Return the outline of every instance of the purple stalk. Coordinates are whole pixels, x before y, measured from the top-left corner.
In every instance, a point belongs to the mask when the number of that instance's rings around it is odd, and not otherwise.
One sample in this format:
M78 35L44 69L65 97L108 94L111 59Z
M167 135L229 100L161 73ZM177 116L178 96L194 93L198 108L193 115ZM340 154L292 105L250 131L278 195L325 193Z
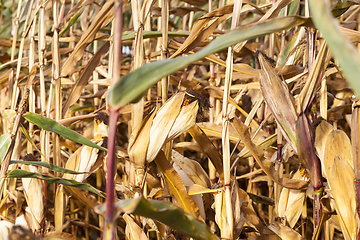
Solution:
M321 216L322 209L321 208L320 199L322 195L323 191L323 187L321 169L321 165L319 160L315 153L314 144L314 138L307 118L303 112L299 118L297 122L296 128L296 132L298 145L298 151L299 157L302 163L307 167L312 184L314 188L314 194L315 192L314 201L314 222L315 222L314 226L315 228L320 224Z
M119 113L120 108L115 109L109 106L109 121L108 148L107 171L106 196L106 210L103 237L104 240L112 240L116 239L116 230L115 207L115 184L114 180L116 168L115 147L116 132L117 120ZM120 80L121 60L121 50L122 28L122 22L123 14L122 10L123 2L122 0L116 0L114 6L114 48L113 77L112 86Z
M113 110L115 109L110 109L109 122L108 148L107 169L106 197L106 214L105 219L103 239L106 240L110 240L115 239L116 235L116 222L114 218L115 208L115 192L114 194L115 184L114 179L116 167L115 148L116 128L117 120L119 113L119 109Z

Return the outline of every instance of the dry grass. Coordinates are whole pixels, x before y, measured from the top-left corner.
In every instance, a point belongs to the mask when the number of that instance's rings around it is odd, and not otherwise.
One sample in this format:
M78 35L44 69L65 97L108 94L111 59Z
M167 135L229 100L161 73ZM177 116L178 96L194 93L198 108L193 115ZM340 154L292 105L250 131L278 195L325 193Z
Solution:
M0 2L0 157L1 161L0 184L0 239L253 239L359 239L360 156L359 151L360 108L357 101L359 94L360 57L356 48L360 38L358 17L360 8L357 1L258 0L254 1L132 0L82 1L5 1Z

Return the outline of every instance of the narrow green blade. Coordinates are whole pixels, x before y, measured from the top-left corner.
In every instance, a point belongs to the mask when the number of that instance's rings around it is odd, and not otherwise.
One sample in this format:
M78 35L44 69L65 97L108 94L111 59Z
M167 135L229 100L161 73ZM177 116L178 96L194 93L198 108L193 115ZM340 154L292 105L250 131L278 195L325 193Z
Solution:
M28 121L44 129L45 130L50 131L56 133L65 138L75 142L95 148L96 148L103 151L107 151L108 150L94 143L88 139L76 132L60 124L53 120L35 113L28 112L22 116Z
M12 160L11 159L10 164L18 164L31 165L48 168L49 169L53 171L58 172L72 174L84 174L84 172L79 172L75 171L60 167L51 163L44 162L38 161L26 161Z
M323 0L311 0L309 2L312 15L312 18L317 29L319 29L326 41L333 55L338 61L341 68L343 72L357 96L360 97L360 86L359 82L360 70L360 56L357 50L354 45L345 39L340 30L338 21L333 16L331 12L330 6L328 2Z
M121 200L116 202L115 205L118 214L125 212L126 213L130 213L159 221L160 222L167 225L173 229L197 240L219 240L216 236L211 233L205 224L199 221L192 215L183 211L173 204L166 202L154 200L147 200L141 196L131 199ZM106 205L104 204L98 207L94 210L100 214L104 214L106 209Z
M193 54L183 57L153 62L145 65L128 74L125 76L109 90L108 97L108 102L111 107L115 108L119 108L130 102L138 101L144 93L159 80L178 70L186 67L186 66L211 54L226 48L239 42L252 39L272 33L292 28L305 23L307 19L299 17L290 16L287 17L269 20L261 23L242 26L237 29L232 31L225 35L216 39L201 50Z
M61 184L67 186L79 188L90 192L94 193L99 196L105 198L105 194L90 185L82 183L72 180L45 175L34 173L19 169L14 170L10 171L9 172L7 176L9 178L34 178L47 181L47 182L52 183L56 183Z

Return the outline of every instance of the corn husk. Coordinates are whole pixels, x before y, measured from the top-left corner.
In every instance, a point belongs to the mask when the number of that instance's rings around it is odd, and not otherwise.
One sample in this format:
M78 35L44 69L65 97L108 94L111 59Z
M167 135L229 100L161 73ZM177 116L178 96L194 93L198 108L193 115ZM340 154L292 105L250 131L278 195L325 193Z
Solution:
M99 151L100 150L87 146L82 146L73 153L66 163L65 168L79 172L86 172L83 174L76 174L78 175L64 173L63 179L64 178L78 181L79 182L84 182L86 178L90 176L90 174L94 172L103 165L104 153ZM93 142L99 145L102 145L104 135L99 134L94 137Z
M277 206L277 208L278 216L286 219L286 222L288 222L290 227L293 228L297 222L301 214L302 209L303 209L304 202L306 195L306 191L287 189L289 188L283 188L280 195L279 202ZM301 175L300 170L299 170L297 171L296 171L292 178L293 179L305 180L306 181L307 179Z
M38 226L42 220L44 216L45 201L44 196L44 184L43 180L41 180L34 178L23 178L21 179L23 184L25 197L31 213L34 217L37 222ZM39 173L39 172L36 166L23 165L21 169L30 172Z
M335 207L343 234L344 234L345 239L356 239L359 226L359 218L356 209L356 200L355 187L354 183L355 179L354 171L350 160L352 160L350 143L345 147L346 143L341 142L345 140L346 134L339 130L333 130L328 137L325 145L324 166L324 170L327 177L327 181L330 188L335 203ZM348 147L350 151L344 151Z

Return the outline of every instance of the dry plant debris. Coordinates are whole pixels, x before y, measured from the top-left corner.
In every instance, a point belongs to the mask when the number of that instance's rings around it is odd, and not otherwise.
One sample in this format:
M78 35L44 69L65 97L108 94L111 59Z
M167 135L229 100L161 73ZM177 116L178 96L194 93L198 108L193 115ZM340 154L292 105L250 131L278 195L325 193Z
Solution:
M359 239L360 219L360 106L358 99L360 92L359 18L360 2L356 0L233 0L172 0L81 0L77 1L5 0L0 2L0 240L15 239L197 239L209 240L224 239Z

